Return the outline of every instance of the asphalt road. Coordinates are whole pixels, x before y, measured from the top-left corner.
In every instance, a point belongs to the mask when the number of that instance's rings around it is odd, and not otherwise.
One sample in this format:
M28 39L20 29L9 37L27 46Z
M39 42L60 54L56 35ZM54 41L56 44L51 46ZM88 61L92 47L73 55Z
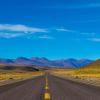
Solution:
M48 75L48 79L49 91L51 98L50 96L50 100L100 100L100 88L88 85L83 84L60 78L50 75ZM16 83L13 84L0 87L0 100L46 100L44 99L43 99L45 83L45 76L41 76L39 77L25 81Z
M80 83L75 82L68 80L52 76L49 76L49 84L51 96L51 100L100 100L100 88L92 86L87 85Z
M0 87L0 100L41 100L43 94L41 93L43 93L44 83L45 85L44 76L42 76L32 79L21 82L15 83L13 84Z

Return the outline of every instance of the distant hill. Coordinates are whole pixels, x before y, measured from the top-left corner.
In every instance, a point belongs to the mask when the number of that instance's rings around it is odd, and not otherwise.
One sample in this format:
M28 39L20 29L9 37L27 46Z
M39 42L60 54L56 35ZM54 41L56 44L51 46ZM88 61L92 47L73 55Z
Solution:
M0 64L0 70L7 71L39 71L39 68L36 68L36 66L32 66L22 65L13 65L15 64L10 65L4 64Z
M65 67L68 66L73 68L77 68L88 65L88 64L92 63L92 60L84 59L79 60L73 59L68 59L64 60L60 60L54 61L55 67L57 65Z
M31 65L45 66L48 67L66 67L73 68L77 68L88 65L89 64L93 62L92 60L84 59L78 60L74 59L70 59L58 60L50 60L44 57L41 58L37 57L28 58L22 57L18 57L20 58L12 59L0 59L0 64L16 64Z
M15 62L11 59L6 59L0 58L0 64L11 64Z
M96 78L99 74L100 76L100 60L97 60L88 65L83 67L79 68L80 69L76 71L77 74L90 75L94 75Z
M99 68L100 70L100 59L97 60L88 65L82 68Z

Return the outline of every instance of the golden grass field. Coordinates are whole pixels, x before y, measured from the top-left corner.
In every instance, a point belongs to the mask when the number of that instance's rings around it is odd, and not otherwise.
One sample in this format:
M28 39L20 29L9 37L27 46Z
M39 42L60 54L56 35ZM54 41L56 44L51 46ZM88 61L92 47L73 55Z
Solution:
M9 82L12 81L13 82L19 80L23 80L35 77L43 75L43 72L0 72L0 83L9 81ZM4 84L5 84L6 83L4 83Z
M98 69L98 66L94 66L96 67L88 67L77 69L59 69L51 70L51 73L57 76L58 76L69 79L82 82L95 85L100 86L100 66Z
M43 72L39 71L37 71L33 70L35 71L30 71L23 69L25 67L19 67L22 65L17 66L19 65L14 65L12 66L16 69L13 70L9 69L11 70L3 69L1 68L6 68L4 67L9 65L0 64L0 69L1 67L0 72L0 82L10 80L18 80L25 79L33 77L39 76L43 74ZM10 66L11 66L11 65L10 64Z

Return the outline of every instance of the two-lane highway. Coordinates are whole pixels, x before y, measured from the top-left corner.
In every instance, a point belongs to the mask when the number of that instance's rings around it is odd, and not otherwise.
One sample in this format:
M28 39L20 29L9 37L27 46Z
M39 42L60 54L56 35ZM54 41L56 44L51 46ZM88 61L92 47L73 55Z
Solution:
M87 85L80 83L75 82L65 79L61 79L63 78L56 77L52 75L44 75L46 76L42 76L28 80L23 82L19 82L14 84L9 85L0 87L0 100L100 100L100 88L92 86Z

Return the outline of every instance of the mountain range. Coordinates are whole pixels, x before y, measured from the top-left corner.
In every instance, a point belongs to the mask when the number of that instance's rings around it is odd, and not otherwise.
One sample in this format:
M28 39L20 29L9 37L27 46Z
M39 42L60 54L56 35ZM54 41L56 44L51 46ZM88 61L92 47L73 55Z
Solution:
M18 57L20 58L12 59L6 59L0 58L0 64L16 64L31 65L43 66L52 67L60 67L75 68L79 68L87 65L93 62L92 60L84 59L79 60L73 59L69 59L55 60L50 60L44 57L39 58L39 57L26 58L24 57Z

